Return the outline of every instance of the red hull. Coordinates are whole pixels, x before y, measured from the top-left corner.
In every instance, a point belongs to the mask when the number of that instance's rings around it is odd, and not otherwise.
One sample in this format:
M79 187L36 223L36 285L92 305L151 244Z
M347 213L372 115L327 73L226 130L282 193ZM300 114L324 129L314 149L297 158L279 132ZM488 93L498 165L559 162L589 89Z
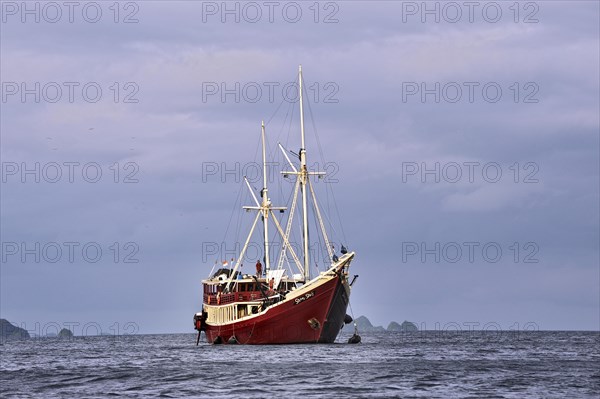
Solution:
M233 336L239 344L282 344L305 343L330 343L334 341L343 325L348 302L347 282L337 274L335 277L321 285L316 286L312 292L315 294L299 302L292 300L283 302L268 309L264 313L248 319L224 325L215 326L207 324L203 326L208 343L222 342L227 343Z

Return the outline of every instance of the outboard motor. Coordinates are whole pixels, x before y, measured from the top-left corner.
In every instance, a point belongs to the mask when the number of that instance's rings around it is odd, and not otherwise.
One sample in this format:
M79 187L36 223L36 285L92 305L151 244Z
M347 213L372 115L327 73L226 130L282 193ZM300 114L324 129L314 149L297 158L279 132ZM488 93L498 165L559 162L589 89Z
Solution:
M199 343L201 335L201 331L205 330L204 319L205 321L205 316L204 311L201 316L198 316L198 314L194 314L193 321L194 319L194 327L198 332L197 338L196 341L196 347Z

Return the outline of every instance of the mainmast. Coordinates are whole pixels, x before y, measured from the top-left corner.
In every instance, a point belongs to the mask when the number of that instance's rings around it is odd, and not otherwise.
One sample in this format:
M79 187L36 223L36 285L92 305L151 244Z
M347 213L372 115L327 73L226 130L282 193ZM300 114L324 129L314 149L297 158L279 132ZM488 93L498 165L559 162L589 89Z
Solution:
M292 170L288 171L281 171L284 177L290 174L298 176L294 191L291 211L284 232L278 220L271 212L278 210L283 213L288 207L273 207L269 198L267 184L266 137L264 120L261 125L262 152L263 164L263 187L261 191L261 202L256 196L246 176L244 176L244 180L249 190L255 205L251 206L243 206L243 209L258 211L251 229L226 286L225 291L228 292L248 247L252 235L260 216L262 216L263 224L264 257L265 269L268 273L271 269L269 254L269 243L268 228L269 218L275 224L276 230L281 236L283 245L278 264L278 271L281 267L288 251L298 268L302 270L305 284L310 278L309 234L308 225L308 211L307 198L309 189L312 197L316 217L327 247L330 260L335 263L334 258L313 188L308 178L312 175L322 177L326 173L317 171L309 172L307 168L304 123L303 92L303 79L301 66L299 66L299 94L300 112L301 146L299 153L300 163L299 171L290 160L282 144L278 144ZM290 243L289 239L299 188L302 192L302 226L304 260L303 264Z
M300 64L299 69L299 92L300 114L301 138L301 146L299 154L300 156L300 178L302 197L303 223L304 270L304 278L306 282L310 279L310 271L308 225L307 191L308 175L306 163L305 135L304 128L303 94L302 75L302 68Z
M264 122L263 120L261 125L262 145L263 171L263 188L261 191L262 203L262 207L264 231L264 254L265 268L266 272L269 272L270 268L269 252L268 231L268 226L269 206L270 204L268 196L267 179L266 151L265 128Z

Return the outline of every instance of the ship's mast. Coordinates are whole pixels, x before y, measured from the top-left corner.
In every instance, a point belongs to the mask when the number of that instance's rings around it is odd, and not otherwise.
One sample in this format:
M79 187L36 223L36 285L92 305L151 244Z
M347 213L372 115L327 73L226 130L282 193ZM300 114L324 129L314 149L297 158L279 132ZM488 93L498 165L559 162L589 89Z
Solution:
M257 214L249 234L236 263L231 273L224 291L228 292L235 276L240 266L245 254L259 217L262 215L264 230L264 243L265 255L264 259L265 263L265 269L268 273L270 269L268 232L268 224L269 216L273 210L278 210L282 212L288 208L284 207L273 207L268 197L266 161L266 138L264 120L261 125L262 150L263 164L263 187L261 191L262 202L259 202L246 176L244 176L244 180L249 190L255 205L256 206L243 206L242 208L248 210L256 210ZM280 230L277 219L273 216L273 221L278 229ZM284 243L288 248L290 245L288 239L284 237ZM296 259L295 253L290 249L292 256ZM299 259L295 261L299 264Z
M264 255L265 267L266 273L270 271L269 249L268 234L268 229L269 203L267 183L266 147L265 132L265 126L263 120L261 125L262 145L263 171L263 188L261 192L262 200L262 207L264 231Z
M307 189L308 177L306 162L305 135L304 128L303 92L302 71L301 64L299 67L299 92L300 114L301 139L300 158L300 178L302 197L303 223L304 270L304 278L306 282L310 279L310 271L308 225Z
M265 256L265 269L268 273L271 269L269 254L268 223L270 217L282 239L282 249L277 267L280 269L289 252L296 265L303 273L304 282L310 281L310 267L308 225L308 213L307 196L310 189L315 210L315 215L324 238L330 259L333 263L333 255L314 191L309 180L311 175L320 177L324 176L325 172L313 171L309 172L307 168L305 141L303 100L303 79L301 66L299 66L299 92L301 139L301 147L299 152L300 164L299 171L291 161L282 145L279 146L291 168L291 171L280 171L284 176L291 175L298 176L293 196L292 206L284 232L279 222L272 212L276 210L284 212L288 207L273 207L268 196L267 179L266 146L266 137L264 120L261 125L262 152L263 164L263 184L260 203L245 175L244 180L249 190L255 205L251 206L243 206L243 209L258 211L255 219L246 241L226 285L225 292L228 292L248 247L252 235L259 217L263 217L263 233ZM303 244L304 260L303 264L290 243L289 238L297 199L298 189L302 191Z

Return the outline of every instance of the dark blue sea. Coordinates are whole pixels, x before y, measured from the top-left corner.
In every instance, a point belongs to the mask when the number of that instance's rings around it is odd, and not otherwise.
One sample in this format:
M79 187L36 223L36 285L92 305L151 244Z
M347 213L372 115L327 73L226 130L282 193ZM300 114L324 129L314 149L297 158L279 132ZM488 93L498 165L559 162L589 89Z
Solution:
M266 397L289 398L369 398L380 397L427 398L600 398L600 336L598 332L525 332L515 333L451 332L427 331L410 333L394 332L362 333L363 343L355 345L344 343L351 334L342 334L336 344L322 345L249 346L215 346L202 343L195 347L195 334L76 337L70 340L47 338L8 342L1 346L0 398L153 398L184 398L195 397L218 398L259 398Z

